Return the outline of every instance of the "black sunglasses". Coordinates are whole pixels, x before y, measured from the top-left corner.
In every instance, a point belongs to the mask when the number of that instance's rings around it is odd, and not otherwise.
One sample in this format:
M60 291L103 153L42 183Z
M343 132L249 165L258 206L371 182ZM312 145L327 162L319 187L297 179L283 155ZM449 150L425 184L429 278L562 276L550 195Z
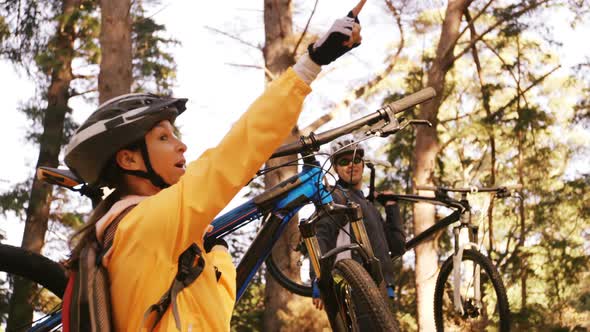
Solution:
M346 158L342 158L337 161L337 165L343 167L347 166L352 162L355 164L359 164L364 160L360 157L355 157L354 160L353 160Z

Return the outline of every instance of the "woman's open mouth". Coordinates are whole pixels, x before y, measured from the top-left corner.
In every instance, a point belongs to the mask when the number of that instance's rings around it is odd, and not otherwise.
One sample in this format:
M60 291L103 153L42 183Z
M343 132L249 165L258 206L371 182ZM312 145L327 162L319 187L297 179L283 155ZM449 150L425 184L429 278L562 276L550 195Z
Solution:
M186 161L184 160L182 160L178 162L175 165L175 167L180 168L184 170L186 169Z

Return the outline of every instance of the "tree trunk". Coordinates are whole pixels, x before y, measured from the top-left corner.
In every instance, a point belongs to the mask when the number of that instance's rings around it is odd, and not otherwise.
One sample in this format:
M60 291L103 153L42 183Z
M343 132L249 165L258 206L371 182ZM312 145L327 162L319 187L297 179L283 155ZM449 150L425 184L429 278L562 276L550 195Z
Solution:
M518 247L520 262L521 296L521 313L524 313L526 309L527 297L527 269L526 256L522 249L524 248L526 234L525 219L525 210L524 199L519 199L519 206L520 232ZM524 146L525 138L525 134L524 129L520 128L517 133L518 145L518 169L519 185L524 189L524 158L525 150ZM517 36L516 40L517 44L517 87L517 112L519 121L522 121L523 117L521 106L521 96L519 92L521 91L521 78L522 76L520 58L521 60L521 49L520 38ZM520 193L521 197L525 197L521 189Z
M101 14L101 24L100 43L102 55L100 65L100 72L98 77L99 99L100 104L114 97L130 92L133 79L132 76L132 46L131 35L132 29L130 9L131 4L130 0L100 0Z
M263 50L266 69L275 77L294 64L293 49L294 45L291 4L291 0L264 0L265 45ZM279 312L289 313L287 305L295 295L280 286L267 271L265 278L266 282L265 293L265 310L263 320L263 331L280 331L283 327L283 323L280 318ZM273 249L273 256L280 266L282 271L293 276L299 276L299 268L296 264L299 258L299 253L294 251L292 241L298 234L297 223L298 219L296 215L286 229L283 235L278 241ZM297 173L297 167L291 166L278 169L265 176L265 185L267 189L292 176ZM296 155L267 161L266 167L270 167L294 160ZM299 130L296 125L287 141L297 139ZM271 79L267 75L267 80Z
M47 108L44 115L43 124L43 132L40 138L40 150L36 167L44 166L57 167L60 149L63 142L63 129L66 113L70 112L68 105L70 83L73 77L71 64L74 56L75 26L75 15L71 15L79 6L79 0L64 0L62 6L62 13L56 33L48 45L53 49L56 63L51 70L51 79L47 94ZM25 227L21 247L39 254L44 245L44 240L47 229L50 204L52 200L52 186L39 181L35 178L32 185L30 198L28 203ZM33 317L33 308L31 304L35 292L31 283L20 278L15 278L13 290L9 306L9 318L7 324L7 330L15 330L25 322L31 322Z
M476 68L481 90L483 105L486 115L489 118L492 114L490 104L490 88L485 84L476 44L477 33L473 24L469 25L472 43L472 54ZM495 137L493 127L488 127L488 139L490 146L491 155L490 166L490 180L488 185L492 187L495 186L496 180L496 170L495 172L496 156ZM488 254L491 259L494 249L494 229L493 221L494 201L492 198L487 212L488 216ZM464 14L467 22L471 22L472 18L467 7Z
M470 2L469 0L455 0L448 3L435 58L431 67L428 72L428 85L435 89L438 96L421 107L420 118L429 120L433 124L433 128L422 126L418 128L414 153L414 185L421 185L432 184L436 156L439 148L436 128L438 111L442 101L446 74L453 65L453 53L459 34L459 29L462 15ZM434 331L433 303L434 287L437 272L438 260L434 241L430 240L416 247L416 268L415 275L417 298L418 326L421 331ZM435 223L435 210L433 205L421 203L414 206L414 228L415 234L419 234Z

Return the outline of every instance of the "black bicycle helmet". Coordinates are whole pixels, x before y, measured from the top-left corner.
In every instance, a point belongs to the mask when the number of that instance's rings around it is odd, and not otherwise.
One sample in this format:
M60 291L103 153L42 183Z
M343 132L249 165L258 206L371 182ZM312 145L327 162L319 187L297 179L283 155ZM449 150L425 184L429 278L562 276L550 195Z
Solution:
M102 186L100 176L108 161L121 149L144 138L145 134L161 121L168 120L172 123L186 108L187 99L181 98L164 97L147 93L134 93L119 96L103 103L78 129L67 146L65 152L65 164L87 183L93 186ZM148 172L128 172L135 175L150 179L154 184L160 187L166 187L167 185L158 174L153 171L145 143L143 139L142 152Z

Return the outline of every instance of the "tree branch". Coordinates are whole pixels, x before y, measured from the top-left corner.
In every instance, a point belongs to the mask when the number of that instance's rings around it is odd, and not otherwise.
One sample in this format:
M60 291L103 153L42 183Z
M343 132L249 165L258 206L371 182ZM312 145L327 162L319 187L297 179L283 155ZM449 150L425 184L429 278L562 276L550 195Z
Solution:
M84 95L90 93L97 92L98 90L97 88L93 88L86 91L80 92L78 92L74 90L74 92L70 94L70 98Z
M96 75L81 75L77 74L79 75L73 75L73 80L80 79L86 79L90 80L91 79L95 79L96 77Z
M311 20L316 10L317 5L319 1L320 0L316 0L312 11L310 15L303 31L300 37L295 46L293 51L292 56L294 58L297 52L298 48L300 44L304 38L306 34Z
M456 45L458 41L462 36L465 32L473 28L474 24L474 23L485 11L492 3L495 0L490 0L475 16L473 19L467 19L467 27L461 31L458 35L453 41L454 42L447 44L449 45L447 49L446 49L444 53L444 57L448 56L448 52L452 51L455 47L451 45ZM468 8L469 4L465 7Z
M249 68L258 69L264 69L264 67L263 66L255 65L244 64L230 63L224 63L227 65L237 67Z
M462 56L471 49L472 45L473 45L480 40L487 34L500 25L506 22L509 19L507 18L500 20L491 26L482 33L471 40L471 41L459 54L455 56L451 62L452 63ZM512 19L517 18L524 14L530 10L534 9L539 6L552 0L544 0L537 3L535 2L515 13L509 18Z
M396 24L400 32L400 42L396 51L394 55L389 59L389 63L385 70L380 74L375 77L367 83L360 87L354 90L342 103L344 106L348 106L352 101L361 97L365 95L370 89L374 87L386 78L393 70L397 63L397 61L405 45L405 41L404 32L401 19L401 14L395 7L391 0L385 0L387 7L395 18Z
M456 116L452 118L451 118L440 120L439 121L440 124L445 124L449 122L460 120L460 119L468 117L472 115L471 113L465 113L465 114L460 116Z
M510 69L508 64L504 59L497 51L497 50L492 47L485 39L480 40L484 43L484 44L490 51L496 55L496 56L507 69L514 80L515 82L519 80L518 79L512 69Z
M335 117L336 111L332 111L332 112L327 113L318 118L306 127L301 130L301 135L308 135L312 132L318 129L325 124L330 121Z
M220 34L235 40L241 43L254 48L260 51L262 51L262 47L260 45L256 45L246 41L236 36L232 35L228 33L212 27L206 26L204 27L209 30Z
M397 63L397 61L405 45L405 41L404 32L401 19L401 14L396 8L391 0L385 0L387 7L395 19L398 28L400 32L400 42L396 51L394 55L389 59L389 63L385 70L380 74L375 77L367 83L360 87L354 90L342 103L345 107L349 105L352 101L361 97L365 95L370 89L374 87L386 78L393 70Z
M521 97L525 94L531 89L540 83L551 74L561 67L561 65L557 65L557 66L536 80L532 83L524 90L520 93L513 97L510 101L489 116L489 121L494 121L502 116L503 112Z
M268 68L264 66L254 65L245 64L229 63L225 63L225 64L230 66L247 68L258 69L262 69L265 71L265 75L269 78L270 81L274 80L276 78L273 74Z

